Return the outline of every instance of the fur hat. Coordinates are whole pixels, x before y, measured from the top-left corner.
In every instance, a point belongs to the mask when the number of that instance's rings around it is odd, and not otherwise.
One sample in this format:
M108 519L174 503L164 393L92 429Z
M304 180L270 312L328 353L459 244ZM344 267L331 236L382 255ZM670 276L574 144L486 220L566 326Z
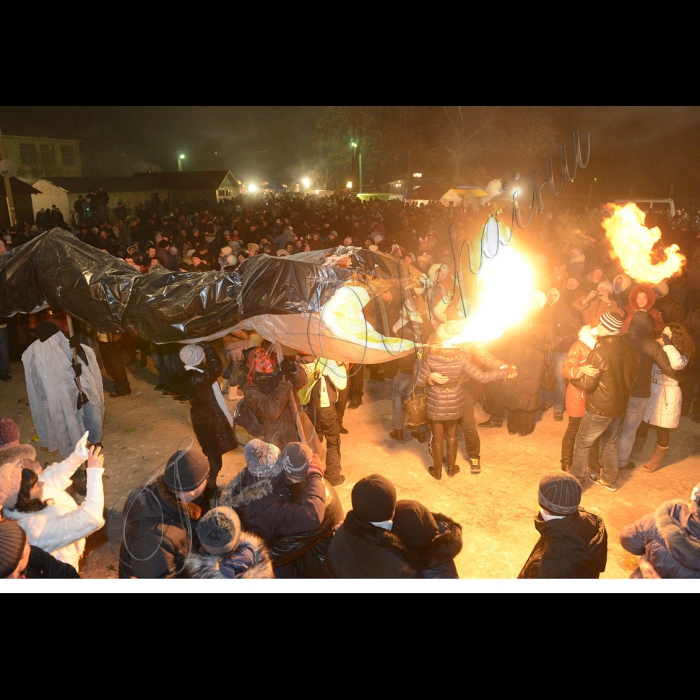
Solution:
M257 253L260 249L260 245L256 243L250 241L247 245L247 250L251 253Z
M359 520L369 522L383 522L392 519L395 510L396 500L396 490L393 484L385 477L379 474L373 474L359 480L352 489L351 496L352 509L355 515Z
M20 525L15 521L11 520L4 520L0 522L0 579L4 579L14 572L18 565L23 555L27 539L24 531Z
M201 346L194 344L187 344L179 351L179 356L183 363L195 367L203 362L205 358L205 354L204 350Z
M260 439L255 438L251 440L245 445L244 452L247 467L249 471L253 476L261 478L273 478L281 473L282 469L282 465L279 459L280 453L280 449L275 445L271 443L267 443Z
M689 505L691 511L695 518L700 519L700 482L692 489Z
M659 297L664 297L668 295L669 291L669 286L666 281L662 281L654 285L653 289Z
M231 246L225 246L221 248L220 253L220 257L225 257L233 253Z
M242 530L240 519L235 510L227 506L219 506L208 511L198 522L196 527L198 536L203 548L211 555L224 555L234 550L239 544Z
M21 459L18 457L11 461L7 461L7 457L4 458L0 467L0 505L9 510L14 508L17 502L19 492L21 485L21 477L23 465Z
M8 444L19 440L20 436L20 429L14 421L10 419L5 418L0 420L0 447L3 447Z
M581 499L582 490L578 479L569 473L560 471L550 471L545 473L540 477L538 489L538 499L539 505L553 515L569 515L577 512Z
M619 336L623 323L623 318L616 312L605 312L600 318L600 324L608 330L613 335L618 334Z
M603 290L603 289L607 289L610 294L614 293L613 292L613 289L612 282L606 280L602 280L597 284L596 289L599 292Z
M419 502L414 500L399 500L396 504L393 520L392 532L396 533L410 546L423 547L429 544L440 531L431 512Z
M309 464L313 456L313 451L308 445L298 442L289 442L283 449L280 454L279 458L282 468L286 474L289 481L296 482L304 481L307 475Z
M164 484L173 491L183 492L194 491L209 477L210 468L208 460L200 450L191 447L188 451L180 450L171 456L168 460L163 477Z
M59 332L60 329L54 323L47 321L41 321L37 326L36 330L37 336L41 342L44 342L54 335Z

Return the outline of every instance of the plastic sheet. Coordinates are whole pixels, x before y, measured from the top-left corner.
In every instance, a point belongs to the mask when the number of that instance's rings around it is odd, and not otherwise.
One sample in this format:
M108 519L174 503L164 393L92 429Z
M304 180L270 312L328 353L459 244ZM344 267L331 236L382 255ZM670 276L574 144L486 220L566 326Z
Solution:
M323 354L341 362L384 362L415 350L412 342L384 336L369 325L362 314L363 305L387 287L420 286L419 271L389 256L359 248L344 248L309 252L283 257L257 255L246 260L236 271L176 272L158 269L143 275L124 261L80 241L69 232L55 227L0 257L0 315L31 312L47 304L59 308L101 332L135 331L154 343L210 341L236 328L253 328L269 340L312 354ZM343 294L329 304L338 291L345 287Z

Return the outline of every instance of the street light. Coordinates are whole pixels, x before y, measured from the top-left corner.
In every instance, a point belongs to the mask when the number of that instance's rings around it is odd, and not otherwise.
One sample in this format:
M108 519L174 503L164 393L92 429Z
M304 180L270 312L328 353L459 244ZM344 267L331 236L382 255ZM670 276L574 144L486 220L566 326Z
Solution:
M361 151L357 142L353 141L352 140L351 145L355 149L357 149L358 155L359 177L359 190L360 194L363 190L362 183L362 160Z
M180 153L178 159L178 168L179 172L182 172L182 162L185 158L185 155L182 153Z

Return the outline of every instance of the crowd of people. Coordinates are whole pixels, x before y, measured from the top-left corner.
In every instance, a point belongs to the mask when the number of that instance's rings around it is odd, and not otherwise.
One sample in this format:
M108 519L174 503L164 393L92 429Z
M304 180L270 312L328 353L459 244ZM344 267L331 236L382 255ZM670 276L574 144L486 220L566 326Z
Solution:
M352 364L300 352L277 358L272 344L254 332L236 331L223 336L224 362L210 343L157 345L128 331L103 337L80 325L70 342L58 328L41 324L21 358L37 392L50 382L41 373L46 363L63 363L63 380L50 387L72 428L63 431L60 453L68 459L40 474L22 450L9 418L0 422L3 521L0 536L0 567L7 577L35 576L55 569L30 563L38 546L57 559L60 548L83 541L87 528L73 528L74 543L47 544L20 513L42 511L50 504L38 486L54 472L61 475L57 487L63 494L73 473L87 460L87 483L71 497L94 516L100 508L95 474L102 468L101 425L104 401L88 378L98 362L114 383L113 399L130 393L125 366L150 355L157 370L160 395L188 403L197 445L173 453L162 476L132 493L125 507L120 578L458 578L454 559L462 549L462 525L414 500L401 500L389 479L377 473L356 481L351 490L352 509L344 513L334 488L346 480L341 468L345 409L361 409L365 381L392 380L391 438L402 443L410 436L424 444L430 478L457 477L460 433L471 475L481 474L480 430L506 427L510 436L526 437L537 429L537 415L551 409L554 421L568 420L562 436L560 470L541 475L535 524L540 536L519 578L597 578L606 568L607 534L603 520L580 506L582 490L589 482L616 492L620 470L639 468L649 473L659 470L682 415L700 423L700 401L695 400L700 368L700 246L694 224L682 211L674 220L646 220L662 230L659 250L675 242L688 260L679 275L652 283L630 278L605 236L601 222L611 213L603 206L547 212L514 233L513 241L531 260L536 280L524 318L492 342L464 341L466 245L497 212L487 205L477 209L360 200L351 197L242 199L170 213L144 205L131 216L120 203L110 212L102 191L65 226L80 240L122 260L141 275L160 268L188 273L213 270L233 273L252 255L286 256L313 250L364 249L406 262L425 285L412 296L399 286L382 290L364 310L368 323L385 335L413 340L422 351L377 365ZM697 486L688 502L667 503L623 532L621 544L641 559L635 577L700 577L700 517ZM229 484L217 483L224 453L244 447L245 467ZM5 253L47 229L37 223L14 227L3 235ZM8 338L14 319L0 319L0 378L10 382ZM426 394L425 420L406 429L406 401L415 392ZM639 466L629 458L644 445L651 426L657 441L651 458ZM42 445L58 445L50 424L42 434L39 402L31 410ZM234 421L240 421L252 438L242 447L235 438ZM554 368L555 388L542 388L546 362ZM490 418L477 425L474 411L479 401ZM101 528L100 518L92 518L89 527ZM75 430L87 431L78 445ZM675 540L663 539L670 527Z

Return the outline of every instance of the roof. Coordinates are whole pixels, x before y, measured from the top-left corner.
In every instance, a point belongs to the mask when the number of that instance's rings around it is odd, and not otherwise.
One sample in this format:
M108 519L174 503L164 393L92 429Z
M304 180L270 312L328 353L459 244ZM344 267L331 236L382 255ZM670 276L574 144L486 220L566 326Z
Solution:
M41 191L37 189L25 182L15 177L10 178L10 188L13 195L26 195L41 194ZM5 178L0 176L0 194L4 197L6 196L5 183Z
M150 178L162 184L162 186L170 190L215 190L224 187L240 186L238 180L227 170L209 171L167 172L150 173L146 172L138 172L133 175L134 179L145 178Z
M444 194L448 191L448 188L444 186L434 185L424 185L414 188L407 196L407 200L430 200L439 201Z
M107 192L139 192L168 189L160 181L149 178L119 177L58 177L40 178L48 181L70 193L83 193L92 190L96 192L100 186Z

